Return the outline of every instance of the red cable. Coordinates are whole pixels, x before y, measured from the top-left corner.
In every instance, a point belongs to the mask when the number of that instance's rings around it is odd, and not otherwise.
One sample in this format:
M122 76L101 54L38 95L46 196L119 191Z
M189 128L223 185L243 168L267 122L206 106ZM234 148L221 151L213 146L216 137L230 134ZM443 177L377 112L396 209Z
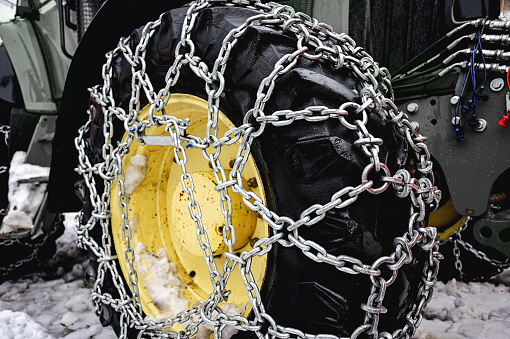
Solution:
M510 83L509 78L510 70L510 66L509 66L507 71L507 75L506 80L507 78L507 85L510 92Z

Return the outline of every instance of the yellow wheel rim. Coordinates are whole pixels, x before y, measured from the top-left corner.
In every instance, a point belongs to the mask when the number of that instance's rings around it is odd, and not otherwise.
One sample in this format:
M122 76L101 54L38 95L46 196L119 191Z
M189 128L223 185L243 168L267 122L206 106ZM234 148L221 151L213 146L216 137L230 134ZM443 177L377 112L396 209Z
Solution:
M437 239L440 240L449 238L452 233L459 231L461 226L467 218L467 217L459 214L455 211L451 197L446 203L435 211L430 214L428 225L438 228Z
M131 233L131 246L135 253L134 266L137 272L140 301L144 314L156 317L175 317L176 313L189 309L198 301L205 300L214 291L208 270L198 242L196 227L189 214L187 194L182 190L181 183L182 168L174 161L173 146L142 146L135 140L121 162L126 177L124 186L127 197L127 208ZM186 148L187 159L186 170L192 177L195 185L194 195L202 213L202 220L214 254L214 260L220 274L225 260L223 253L228 250L223 242L221 204L220 194L213 189L217 184L209 164L204 158L200 149ZM229 190L232 203L232 223L235 229L236 241L234 245L235 254L250 250L257 240L269 236L268 225L245 205L239 195ZM165 111L179 119L190 118L190 123L187 134L201 136L205 135L208 107L207 102L195 96L183 94L172 94ZM111 191L112 235L120 266L126 280L130 281L129 265L124 258L127 247L123 235L117 185L114 180ZM234 304L245 318L251 310L247 293L238 269L234 269L225 288L231 291L227 302ZM266 202L261 176L251 155L242 173L244 188L251 190ZM250 269L258 286L262 286L265 274L267 261L266 256L255 256ZM236 157L238 143L228 146L222 146L219 161L226 170ZM218 135L222 135L235 126L223 113L219 111ZM162 135L167 134L163 126L146 130L146 135ZM139 120L147 120L149 108L145 107L139 114ZM215 150L207 149L208 155ZM180 298L174 300L178 293Z

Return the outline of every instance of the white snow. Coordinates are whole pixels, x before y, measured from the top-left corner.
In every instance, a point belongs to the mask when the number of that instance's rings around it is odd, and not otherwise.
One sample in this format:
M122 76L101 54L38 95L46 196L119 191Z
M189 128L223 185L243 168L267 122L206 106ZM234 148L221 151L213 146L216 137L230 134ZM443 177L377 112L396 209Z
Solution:
M77 339L93 338L98 339L106 339L115 338L114 332L109 328L103 328L94 312L90 297L91 289L84 281L84 272L87 263L83 261L71 266L71 270L67 272L60 265L55 265L55 272L47 272L51 275L38 273L13 281L6 281L0 285L0 339L52 339L56 338ZM64 235L57 240L58 249L56 259L63 263L79 256L80 252L76 245L76 234L73 228L74 215L66 215ZM52 278L48 280L44 279L46 275Z
M55 339L59 338L76 339L107 339L116 338L112 329L102 327L95 313L90 299L91 287L83 279L86 262L82 260L69 267L73 268L67 271L57 264L54 272L44 280L44 274L36 273L14 281L8 281L0 284L0 339ZM424 314L424 319L415 336L418 339L510 338L510 271L506 271L490 282L484 283L467 283L452 281L445 284L440 282L436 286L434 295ZM73 215L66 215L66 231L58 241L57 262L63 263L71 258L77 257L80 253L75 244L76 237L73 227ZM163 253L143 255L145 260L155 260L158 267L162 267L162 272L172 272L171 266ZM243 309L236 309L232 303L221 307L228 315L239 314ZM211 329L200 325L200 336L207 339ZM235 329L226 327L223 338L230 336Z
M445 284L440 282L436 285L432 299L424 313L424 319L414 338L426 339L442 338L446 339L477 338L510 338L510 271L506 271L489 283L466 283L453 280Z
M176 264L170 261L163 247L156 253L147 253L144 245L140 242L135 249L136 265L139 275L143 277L144 285L151 299L162 314L170 318L174 318L177 313L190 309L188 300L183 297L183 291L186 286L185 281L180 278L177 271Z
M9 209L7 214L3 220L2 232L6 233L14 231L17 229L29 229L33 227L33 221L42 202L46 191L47 184L38 180L43 179L47 179L50 171L49 167L43 167L25 163L26 153L19 151L14 154L10 164L9 175L9 190L8 195L9 205ZM31 180L33 182L23 182Z
M229 303L227 304L220 305L220 309L228 316L237 316L241 314L244 310L246 308L246 304L241 305L238 309L234 303ZM198 331L196 335L196 339L209 339L211 334L214 332L214 328L210 325L206 324L202 324L198 327ZM222 332L222 339L230 339L233 335L237 334L238 331L234 326L226 325ZM214 311L211 318L214 319L218 316L218 312ZM196 316L191 318L196 322Z
M125 171L125 176L124 185L125 193L130 196L135 190L142 182L144 180L147 167L147 160L145 156L141 155L133 155L130 159L130 164Z
M163 248L159 249L157 253L148 253L144 245L140 242L135 249L136 266L139 274L143 279L144 285L150 297L163 316L174 318L177 313L189 309L189 301L183 297L183 291L186 286L186 282L180 278L177 269L176 264L169 260L166 252ZM236 307L235 303L220 305L221 310L228 316L240 315L246 307L246 304ZM209 339L214 330L211 325L201 324L195 338L198 339ZM234 326L226 326L222 333L222 339L229 339L239 331ZM147 316L146 321L155 320L153 316ZM219 315L215 310L212 315L212 319ZM197 316L192 316L192 321L197 321Z

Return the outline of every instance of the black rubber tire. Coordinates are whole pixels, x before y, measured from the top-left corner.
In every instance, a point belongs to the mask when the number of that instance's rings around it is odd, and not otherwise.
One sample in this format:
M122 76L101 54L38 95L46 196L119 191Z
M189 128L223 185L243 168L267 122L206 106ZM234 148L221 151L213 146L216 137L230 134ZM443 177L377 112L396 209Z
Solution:
M47 270L47 264L53 257L56 251L56 240L63 234L64 230L63 217L59 213L56 217L50 228L43 234L35 238L28 237L14 240L8 239L0 239L0 282L18 278L27 274L38 272L44 272L45 275L50 275L54 273Z
M270 208L280 215L297 218L304 209L315 203L325 204L341 187L360 185L362 170L370 161L353 143L357 139L355 134L333 118L320 123L296 122L287 127L275 127L268 125L263 135L255 140L252 152L263 177L266 191L270 193ZM298 249L276 246L275 253L266 275L266 282L262 289L263 299L266 310L280 325L297 328L308 333L329 333L345 337L363 323L364 313L360 307L370 295L371 283L367 276L343 274L331 265L313 262ZM300 228L300 234L305 238L317 242L333 255L350 255L370 264L380 256L394 253L393 239L407 231L410 203L397 197L390 189L380 195L361 194L357 202L345 209L329 212L325 219L310 228ZM234 123L241 125L244 113L253 106L258 85L272 70L276 61L286 54L295 50L296 41L292 37L270 27L249 27L238 41L231 55L225 76L226 85L221 108ZM360 102L358 84L348 68L335 71L322 63L301 59L297 67L277 80L273 95L266 105L267 112L285 109L297 110L316 105L336 107L347 101ZM256 13L250 9L234 7L213 7L201 11L192 35L197 55L211 67L227 33ZM413 248L413 261L400 271L396 281L388 288L384 305L389 311L381 317L379 329L390 332L405 325L406 315L413 305L422 276L426 252ZM167 12L163 18L163 23L156 31L147 48L147 71L156 90L164 86L164 78L173 61L174 49L179 39L186 7ZM408 165L409 155L406 140L394 131L394 127L377 114L371 114L367 127L372 134L385 140L380 150L380 157L393 173ZM120 57L114 61L114 95L117 103L126 109L131 93L131 66ZM173 93L190 93L206 99L203 81L195 77L191 70L183 68L178 84L171 89ZM98 114L90 129L90 158L100 159L101 150L104 140L102 136L102 115ZM102 323L119 331L118 316L109 305L102 305ZM119 121L115 137L118 141L122 136L123 128ZM134 42L141 33L141 28L131 35ZM235 337L241 337L253 334L241 332ZM90 268L90 276L95 275L94 267ZM103 291L111 293L115 291L103 287ZM83 210L91 210L86 202Z
M58 214L50 225L50 221L44 221L48 223L49 227L44 233L35 238L29 237L14 239L0 239L0 282L11 279L15 279L27 274L37 272L41 272L45 270L45 264L52 258L56 251L55 241L63 234L64 230L63 219L62 215ZM7 210L8 203L9 176L10 156L15 150L10 150L4 141L4 135L0 133L0 166L4 166L7 168L6 172L0 174L0 209ZM2 115L0 119L0 124L9 125L11 116L10 112L14 110L16 106L0 99L0 111L10 113ZM0 224L3 219L4 215L0 215ZM22 142L29 142L29 139Z

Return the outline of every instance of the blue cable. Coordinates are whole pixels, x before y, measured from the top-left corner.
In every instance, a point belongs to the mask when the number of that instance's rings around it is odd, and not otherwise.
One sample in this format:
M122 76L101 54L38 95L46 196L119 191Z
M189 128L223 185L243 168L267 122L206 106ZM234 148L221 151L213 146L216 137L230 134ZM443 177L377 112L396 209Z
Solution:
M485 58L483 54L482 44L480 34L481 36L480 30L477 35L479 46L480 52L482 57L484 68L484 81L482 85L480 87L480 94L485 87L487 79L487 75L486 62Z
M471 118L467 120L467 122L471 128L475 129L478 125L479 122L477 118L476 109L476 100L479 100L487 82L487 73L486 62L483 51L481 40L481 31L479 30L476 37L475 43L469 57L469 63L466 65L465 72L455 112L455 134L454 138L459 142L464 140L464 135L457 121L459 117L459 108L462 105L462 113L466 113L472 110ZM484 79L482 84L477 88L476 74L475 59L477 50L479 50L482 58L484 73ZM473 91L473 95L466 105L461 104L461 99L466 87L468 71L470 75Z
M461 130L457 122L458 114L458 110L461 103L461 98L463 93L467 78L468 71L469 69L469 65L466 65L466 67L462 85L461 88L458 101L457 102L455 113L455 124L454 126L455 134L454 138L459 142L464 140L464 134Z
M471 127L475 127L477 115L476 114L476 98L477 100L476 91L476 76L475 71L476 73L475 64L475 58L476 52L478 48L478 42L476 42L474 46L470 56L471 78L473 92L471 100L469 100L469 110L473 109L472 110L471 119L468 120L468 124L469 123Z
M471 118L467 121L469 125L473 128L477 127L479 122L478 121L476 111L476 100L480 100L481 96L486 84L487 78L487 74L486 63L482 48L480 34L480 30L477 34L477 40L470 55L470 63L471 77L473 92L472 98L469 100L468 105L463 106L463 113L466 113L472 110ZM476 77L475 58L477 49L479 48L482 59L484 67L484 80L478 89L477 86Z

